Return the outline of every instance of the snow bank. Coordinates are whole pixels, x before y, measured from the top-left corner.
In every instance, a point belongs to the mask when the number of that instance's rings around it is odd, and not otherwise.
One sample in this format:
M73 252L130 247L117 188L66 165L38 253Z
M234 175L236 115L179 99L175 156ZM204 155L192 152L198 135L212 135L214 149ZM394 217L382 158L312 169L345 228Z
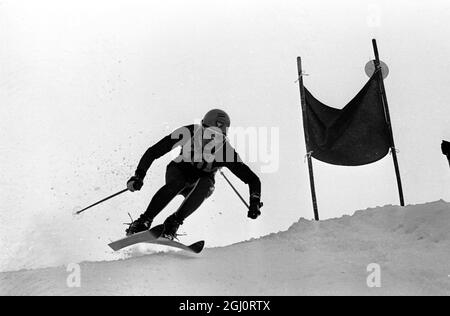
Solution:
M0 294L5 295L229 295L392 295L450 295L450 204L443 201L431 203L404 207L388 206L358 211L354 215L318 222L301 219L286 231L225 247L206 249L199 255L193 255L183 252L173 251L109 262L86 262L80 264L80 287L68 287L74 270L68 272L66 267L0 273ZM377 264L380 269L379 287L369 287L367 281L375 270L367 270L369 264Z

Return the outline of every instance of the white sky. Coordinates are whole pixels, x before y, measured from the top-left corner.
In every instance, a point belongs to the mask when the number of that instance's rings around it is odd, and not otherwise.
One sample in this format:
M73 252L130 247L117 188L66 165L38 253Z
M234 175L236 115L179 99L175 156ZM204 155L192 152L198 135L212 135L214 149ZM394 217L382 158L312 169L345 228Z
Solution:
M60 239L59 232L74 232L78 238L104 245L107 239L122 236L127 211L136 216L145 209L151 196L162 185L169 156L154 163L142 192L122 196L93 209L76 223L67 214L123 188L144 150L172 130L200 118L211 107L221 107L229 112L234 126L275 127L280 129L280 167L277 172L261 174L259 162L250 165L260 175L263 183L264 216L254 222L247 220L241 203L218 176L216 194L186 223L184 230L206 239L214 246L286 228L300 217L312 218L312 213L298 91L296 80L296 57L302 55L306 86L324 103L341 108L362 88L367 79L363 66L373 57L371 38L377 37L381 58L390 66L390 75L385 81L406 200L410 204L450 198L450 170L440 151L441 139L450 139L450 108L446 92L450 86L449 37L450 2L445 1L228 1L0 1L0 165L2 242L26 241L24 230L57 226L52 238ZM399 203L392 160L389 156L380 162L365 167L347 168L327 165L314 161L319 209L322 218L336 217L369 207ZM177 207L178 200L159 217L160 222ZM240 190L246 195L248 189L233 178Z

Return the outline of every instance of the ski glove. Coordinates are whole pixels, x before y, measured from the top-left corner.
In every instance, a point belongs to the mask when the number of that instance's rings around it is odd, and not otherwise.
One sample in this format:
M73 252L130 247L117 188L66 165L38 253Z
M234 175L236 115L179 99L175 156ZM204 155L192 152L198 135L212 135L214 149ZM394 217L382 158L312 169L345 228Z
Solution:
M132 176L128 181L127 183L127 187L131 192L138 191L142 188L143 184L143 180L140 178L136 176Z
M259 201L251 201L248 213L248 217L252 219L257 219L261 214L260 208L263 206L263 203Z

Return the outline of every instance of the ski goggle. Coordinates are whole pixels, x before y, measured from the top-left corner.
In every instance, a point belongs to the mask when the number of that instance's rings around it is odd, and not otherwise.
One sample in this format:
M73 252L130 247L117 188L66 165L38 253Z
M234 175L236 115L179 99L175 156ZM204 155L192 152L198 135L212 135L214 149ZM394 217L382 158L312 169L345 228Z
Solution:
M228 128L226 125L219 121L217 121L216 124L216 126L211 126L204 124L202 124L204 128L214 131L216 133L218 133L225 137L226 137L228 129Z

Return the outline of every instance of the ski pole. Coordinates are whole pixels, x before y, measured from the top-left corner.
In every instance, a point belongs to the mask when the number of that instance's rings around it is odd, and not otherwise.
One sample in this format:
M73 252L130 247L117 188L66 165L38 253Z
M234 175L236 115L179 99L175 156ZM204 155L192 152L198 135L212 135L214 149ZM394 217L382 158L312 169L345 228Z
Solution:
M81 210L76 212L75 214L79 215L80 214L86 210L105 201L110 199L127 191L128 191L128 187L127 189L122 190L114 194L99 201Z
M243 198L241 195L233 185L223 172L224 171L220 170L219 171L224 178L234 191L240 199L245 205L247 208L248 209L249 209L249 205L248 204Z

